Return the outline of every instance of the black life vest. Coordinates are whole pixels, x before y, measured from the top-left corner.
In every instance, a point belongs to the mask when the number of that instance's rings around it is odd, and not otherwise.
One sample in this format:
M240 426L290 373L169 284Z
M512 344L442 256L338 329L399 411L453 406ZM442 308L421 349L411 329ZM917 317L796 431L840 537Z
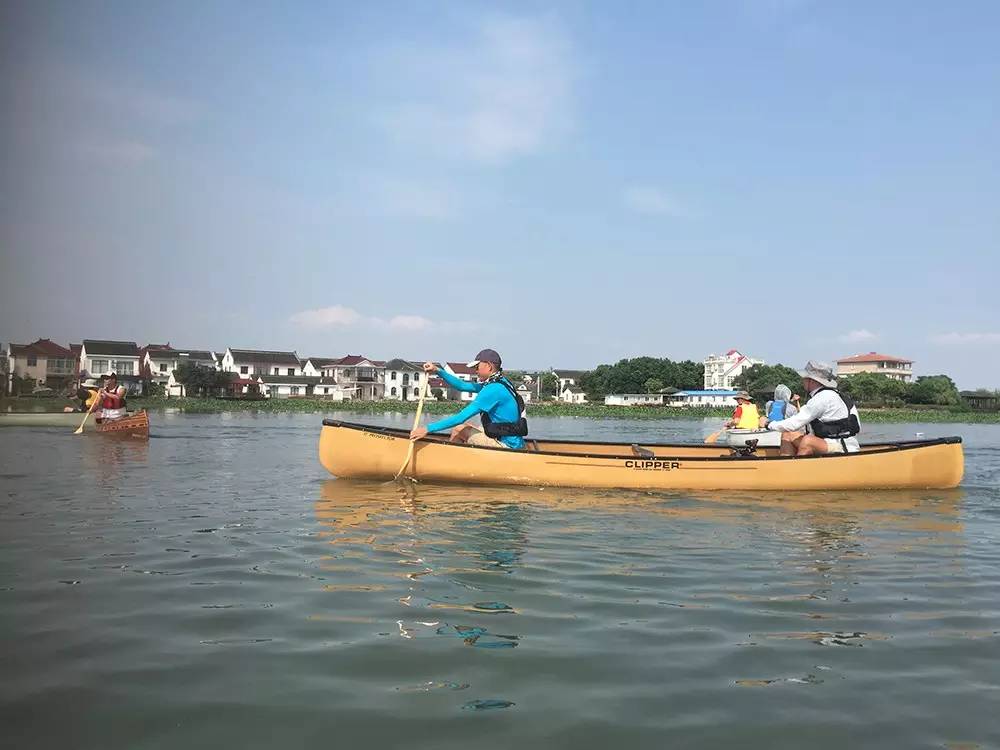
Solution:
M848 411L848 416L842 419L824 422L819 419L813 420L810 424L810 429L814 435L821 438L840 439L856 436L861 430L857 415L852 411L855 407L855 403L851 397L843 394L837 389L824 386L813 393L811 397L822 391L833 391L842 400Z
M484 433L489 437L495 439L514 436L523 437L528 434L528 427L525 412L525 405L523 400L506 378L501 376L487 380L487 384L495 382L501 384L509 391L516 401L520 418L515 422L494 422L486 412L481 412L481 421Z

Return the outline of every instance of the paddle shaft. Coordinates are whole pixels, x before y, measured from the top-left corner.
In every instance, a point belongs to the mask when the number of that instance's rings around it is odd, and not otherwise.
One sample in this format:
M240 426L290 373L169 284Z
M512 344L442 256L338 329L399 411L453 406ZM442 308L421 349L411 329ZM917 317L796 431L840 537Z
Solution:
M419 426L424 402L428 387L429 375L425 373L422 382L412 430ZM399 478L407 469L411 463L414 451L415 441L410 439L406 459L395 476L394 480Z
M80 425L74 432L74 434L82 434L85 424L90 415L93 411L97 404L101 400L100 395L101 391L98 391L90 407L86 413Z

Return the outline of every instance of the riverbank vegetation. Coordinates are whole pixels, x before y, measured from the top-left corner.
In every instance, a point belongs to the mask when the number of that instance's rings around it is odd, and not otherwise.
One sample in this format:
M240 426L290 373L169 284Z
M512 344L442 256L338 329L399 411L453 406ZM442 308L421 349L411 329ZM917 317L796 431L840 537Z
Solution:
M340 402L318 399L300 398L247 401L206 398L132 398L129 403L133 408L162 409L175 409L191 413L251 412L270 413L315 413L346 412L358 415L413 412L417 406L415 401L382 400L378 401L346 401ZM602 419L724 419L731 415L731 408L690 408L606 406L602 404L570 404L550 401L528 403L528 416L565 417L584 417ZM1000 413L988 412L976 412L955 408L930 406L926 407L861 409L863 421L874 423L887 422L945 422L1000 423ZM433 415L452 414L462 406L456 401L432 401L424 403L424 412Z

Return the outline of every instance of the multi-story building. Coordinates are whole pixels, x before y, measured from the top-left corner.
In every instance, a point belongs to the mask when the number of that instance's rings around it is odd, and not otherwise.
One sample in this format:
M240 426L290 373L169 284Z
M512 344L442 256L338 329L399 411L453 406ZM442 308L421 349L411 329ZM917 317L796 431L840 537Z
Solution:
M77 370L77 364L74 360L72 351L57 344L48 339L40 339L30 344L9 344L7 356L8 391L13 381L13 376L33 380L35 388L47 385L51 387L62 387L71 379L75 377Z
M913 361L889 355L872 352L865 354L859 354L837 360L837 376L857 374L863 372L881 374L893 379L905 382L911 381L913 374Z
M752 366L759 364L765 364L763 360L750 358L734 348L721 355L712 354L703 360L704 370L704 390L730 390L734 388L736 378Z
M452 362L446 362L445 367L459 379L470 382L474 382L478 377L477 372L474 368L470 368L466 363ZM449 387L447 390L447 397L452 400L467 401L473 400L478 395L474 392L461 391Z
M89 340L85 339L82 344L80 355L80 372L86 371L90 376L97 377L111 373L115 373L123 383L122 376L129 380L138 378L140 374L140 350L135 342L125 341L99 340Z
M225 372L237 373L244 379L251 375L299 376L303 374L301 362L294 351L247 350L227 348L222 360L220 369Z

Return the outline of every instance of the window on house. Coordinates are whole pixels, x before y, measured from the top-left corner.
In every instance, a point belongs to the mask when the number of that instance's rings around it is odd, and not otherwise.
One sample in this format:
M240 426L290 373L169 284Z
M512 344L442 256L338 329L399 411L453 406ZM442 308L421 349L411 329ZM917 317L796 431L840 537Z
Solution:
M28 356L27 359L27 366L30 367L35 367L37 364L37 357L33 356Z
M396 396L397 394L397 389L394 387L392 387L390 392L391 396Z
M279 368L276 367L272 369L272 374L274 375L278 375L279 373Z
M244 375L248 374L248 366L241 366L240 369L240 374L244 374Z
M91 359L91 375L96 375L103 374L108 372L108 361L101 359Z
M397 378L397 372L392 370L390 380L395 381Z
M408 385L409 383L409 375L408 373L404 373L402 383L403 381L403 385Z
M290 390L291 390L291 395L299 395L300 388L297 386L292 386Z
M287 371L287 375L289 376L293 376L295 375L294 368L288 368Z
M160 363L159 367L159 371L164 374L167 370L167 366L166 363Z
M413 389L413 394L415 397L419 397L419 389L415 387Z

